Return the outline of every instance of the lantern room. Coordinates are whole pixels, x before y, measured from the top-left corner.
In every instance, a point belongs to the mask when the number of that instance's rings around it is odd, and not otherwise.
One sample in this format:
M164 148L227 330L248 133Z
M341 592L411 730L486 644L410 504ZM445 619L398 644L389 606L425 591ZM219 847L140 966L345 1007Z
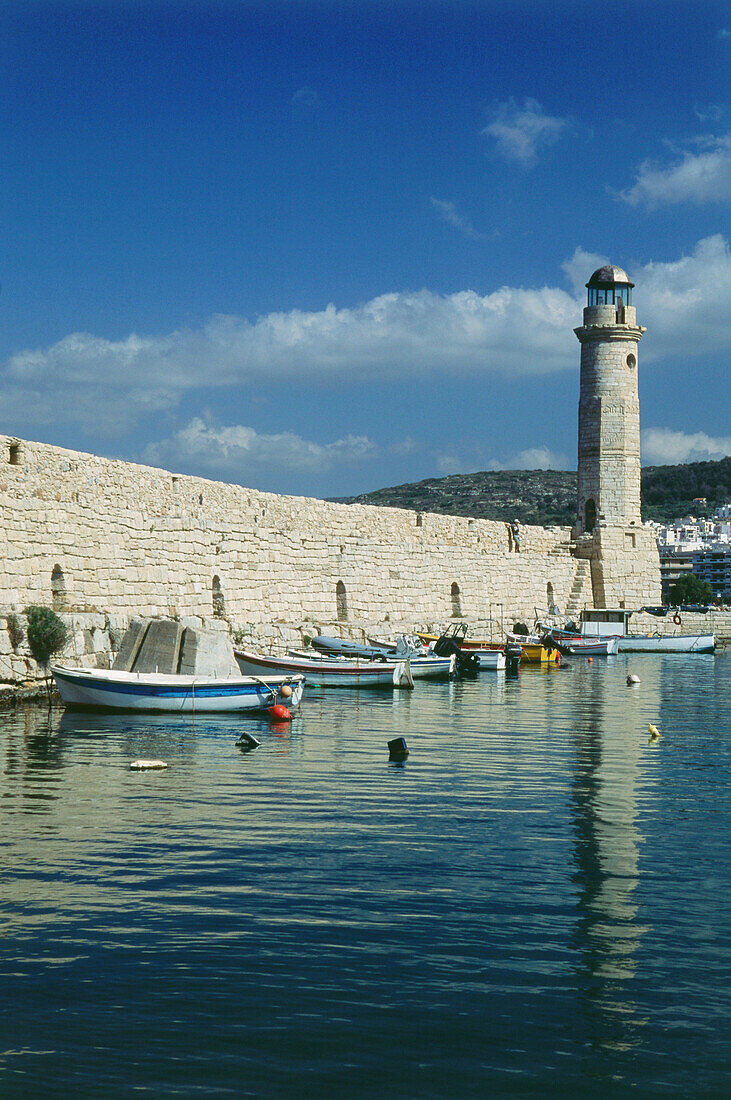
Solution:
M586 286L588 290L587 304L589 307L599 305L616 305L621 303L625 306L632 306L631 293L634 285L622 268L612 265L605 265L594 272Z

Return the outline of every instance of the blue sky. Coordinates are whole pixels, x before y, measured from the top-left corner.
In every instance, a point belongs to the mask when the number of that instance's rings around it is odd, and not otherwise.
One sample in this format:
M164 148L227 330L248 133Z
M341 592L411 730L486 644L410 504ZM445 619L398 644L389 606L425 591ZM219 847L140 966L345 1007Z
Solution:
M5 0L0 7L0 187L0 432L277 491L320 496L343 495L448 473L497 468L575 468L579 346L575 337L590 272L609 259L633 277L639 322L649 328L639 348L644 462L692 461L730 453L731 233L731 4L717 2L444 2L384 0L168 0Z

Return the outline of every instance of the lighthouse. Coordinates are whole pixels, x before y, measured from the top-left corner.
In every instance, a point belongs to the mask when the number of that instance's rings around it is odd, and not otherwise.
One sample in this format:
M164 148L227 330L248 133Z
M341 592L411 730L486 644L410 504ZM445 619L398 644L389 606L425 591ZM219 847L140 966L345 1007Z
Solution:
M606 264L592 274L587 284L587 303L583 312L583 324L574 330L581 345L579 417L577 517L574 532L578 556L590 559L595 607L628 607L660 602L659 560L653 533L642 526L640 491L640 428L638 382L638 345L646 329L637 324L636 309L632 302L633 283L622 268Z

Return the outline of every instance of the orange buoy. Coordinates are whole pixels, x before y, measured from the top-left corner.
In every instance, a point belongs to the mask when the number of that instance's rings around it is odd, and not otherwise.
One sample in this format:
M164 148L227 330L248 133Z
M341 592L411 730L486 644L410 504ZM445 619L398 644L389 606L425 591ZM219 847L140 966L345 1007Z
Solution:
M279 690L280 697L285 698L290 698L292 695L292 688L287 684L283 684Z
M590 655L588 658L588 663L592 663L593 659Z
M292 719L292 715L288 708L281 704L276 704L268 708L268 714L271 719L275 721L287 721Z

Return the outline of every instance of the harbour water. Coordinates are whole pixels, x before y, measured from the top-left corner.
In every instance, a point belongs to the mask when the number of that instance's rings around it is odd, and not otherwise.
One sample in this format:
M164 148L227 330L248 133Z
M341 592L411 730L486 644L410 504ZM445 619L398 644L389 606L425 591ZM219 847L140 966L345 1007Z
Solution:
M414 693L311 691L293 724L271 729L264 719L69 714L39 706L0 714L1 807L0 1096L216 1096L387 1097L724 1095L729 1088L729 824L731 655L686 658L626 655L545 670L524 668L516 679L486 673L471 683L417 684ZM149 755L167 760L167 771L132 773L129 762ZM411 756L389 764L386 741L404 735ZM245 754L234 744L243 727L262 739L261 747ZM648 745L648 722L661 728L662 740ZM627 687L630 670L642 683Z

